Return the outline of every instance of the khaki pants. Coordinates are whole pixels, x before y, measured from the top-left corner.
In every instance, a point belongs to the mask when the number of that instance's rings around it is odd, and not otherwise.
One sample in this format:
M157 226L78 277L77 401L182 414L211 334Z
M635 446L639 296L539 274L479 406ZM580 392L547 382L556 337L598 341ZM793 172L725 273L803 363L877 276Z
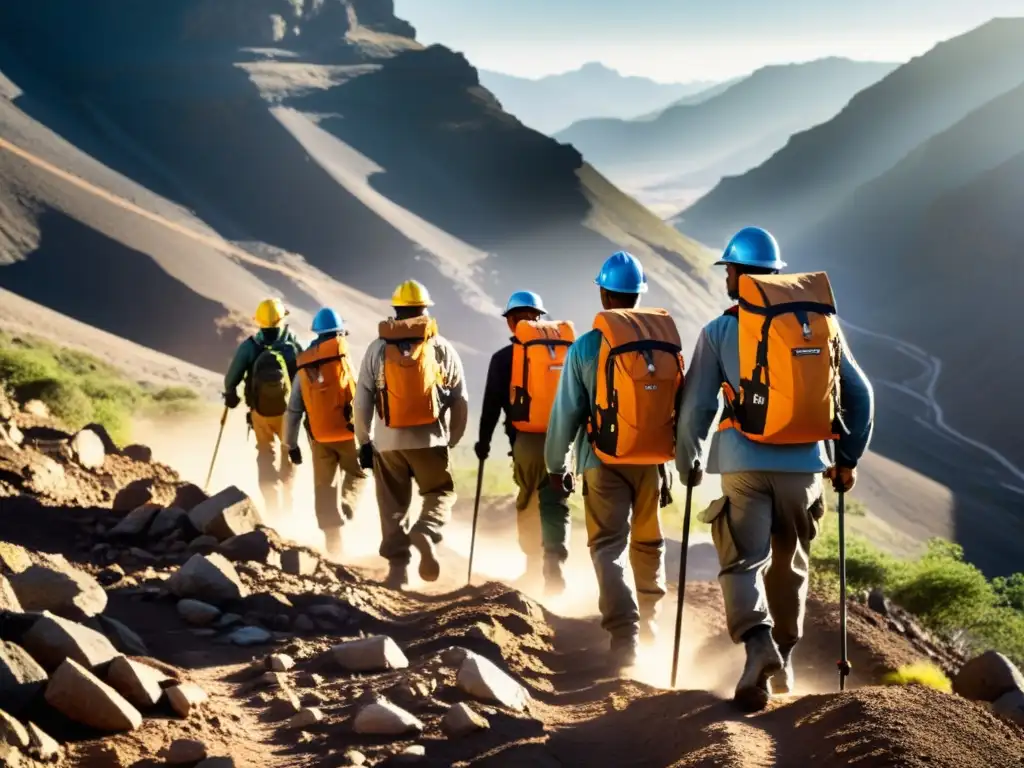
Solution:
M256 439L258 480L268 514L272 515L290 511L292 504L292 493L294 469L284 450L284 430L285 416L264 417L254 411L250 411L250 422ZM280 483L281 495L279 499L278 483Z
M660 477L656 466L602 466L585 471L583 491L588 542L599 585L599 605L603 628L617 638L637 635L639 620L656 620L660 602L666 592L664 552L664 541L659 521ZM625 580L623 557L627 545L636 588L636 598Z
M456 498L448 448L441 446L420 449L388 451L374 454L374 469L376 492L380 515L382 535L380 555L393 563L408 564L410 557L409 533L414 529L428 535L436 544L442 540L441 528L449 521ZM423 501L422 510L417 521L413 524L409 511L412 498L413 479L417 485Z
M722 487L726 501L709 520L721 567L719 579L723 592L729 633L735 643L741 642L745 633L758 626L773 627L773 636L781 648L791 648L802 636L808 585L809 545L817 532L817 525L824 511L821 478L817 473L784 473L746 472L722 475Z
M356 441L352 440L330 443L320 443L310 439L314 482L314 503L318 526L322 530L341 527L354 517L355 506L368 478L366 473L359 465ZM339 512L339 496L338 475L342 475L341 489L341 508Z
M568 501L551 492L548 483L548 475L544 455L546 434L526 433L519 432L513 444L513 476L519 491L516 502L518 539L520 548L527 557L527 572L541 572L545 551L561 562L567 559L566 534L570 519L570 511Z

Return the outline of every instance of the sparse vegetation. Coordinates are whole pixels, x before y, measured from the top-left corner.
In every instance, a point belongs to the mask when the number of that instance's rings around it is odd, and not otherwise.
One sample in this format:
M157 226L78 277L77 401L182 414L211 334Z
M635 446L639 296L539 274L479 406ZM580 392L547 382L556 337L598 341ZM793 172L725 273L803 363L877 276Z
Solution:
M32 337L16 337L0 333L0 381L21 403L35 398L45 403L53 415L72 430L93 422L102 424L116 442L123 444L130 440L132 416L177 413L198 406L198 395L193 390L180 386L160 388L132 381L126 373L85 352L60 346Z
M900 685L917 684L929 687L945 693L952 693L952 683L939 667L929 662L922 662L914 664L905 665L896 670L885 675L883 682L888 685Z

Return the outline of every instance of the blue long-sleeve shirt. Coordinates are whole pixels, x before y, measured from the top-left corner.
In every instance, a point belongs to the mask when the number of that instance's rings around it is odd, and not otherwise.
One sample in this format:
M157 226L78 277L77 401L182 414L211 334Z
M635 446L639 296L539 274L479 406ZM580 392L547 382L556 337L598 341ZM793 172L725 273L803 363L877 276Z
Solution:
M550 474L564 474L570 466L570 451L575 443L576 473L580 473L600 465L600 461L594 454L586 434L586 423L590 415L596 387L597 362L600 351L601 335L598 330L591 330L579 337L568 351L549 421L545 445L545 461Z
M738 319L724 314L709 323L701 333L689 364L677 429L677 469L684 478L695 460L703 455L709 432L719 411L721 384L726 380L735 391L739 391L739 346ZM754 471L777 472L821 472L830 466L825 442L800 445L773 445L754 442L733 428L716 432L712 439L705 470L713 474ZM840 401L843 419L848 431L836 444L837 464L853 468L867 449L873 431L874 413L874 395L870 384L843 338L840 371Z

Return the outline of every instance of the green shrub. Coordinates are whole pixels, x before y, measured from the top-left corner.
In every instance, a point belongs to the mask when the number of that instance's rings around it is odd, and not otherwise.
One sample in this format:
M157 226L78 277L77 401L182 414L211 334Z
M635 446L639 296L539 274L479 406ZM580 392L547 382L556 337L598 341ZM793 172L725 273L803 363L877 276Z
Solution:
M43 379L20 387L19 395L25 393L27 399L37 399L46 404L52 415L72 430L76 430L91 422L94 417L93 403L87 395L72 381L65 379Z

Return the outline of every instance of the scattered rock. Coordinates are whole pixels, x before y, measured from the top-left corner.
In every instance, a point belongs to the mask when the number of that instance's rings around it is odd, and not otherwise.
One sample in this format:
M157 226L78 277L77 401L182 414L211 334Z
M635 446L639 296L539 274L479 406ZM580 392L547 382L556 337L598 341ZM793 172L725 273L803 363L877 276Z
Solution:
M1015 689L1003 695L992 704L993 711L997 714L1021 726L1024 726L1024 690L1019 689Z
M255 506L246 494L233 485L194 507L189 513L189 521L201 534L214 536L219 542L252 531L261 521Z
M132 547L128 550L128 554L135 559L142 562L147 563L155 562L157 558L154 554L144 549L137 547Z
M875 588L869 592L867 600L868 607L873 611L884 616L888 616L890 612L890 604L888 600L881 589Z
M89 431L96 435L104 449L105 453L114 455L122 453L110 435L107 429L102 424L96 423L91 423L83 427L82 431Z
M45 692L46 702L73 721L104 731L117 732L134 730L142 724L142 717L138 710L112 688L101 681L85 668L70 658L63 662L51 678Z
M303 709L300 701L296 694L290 690L284 689L275 694L268 704L267 713L270 718L275 721L293 717Z
M245 610L262 618L268 619L281 613L291 610L294 606L287 596L276 592L260 592L247 597L244 602Z
M319 564L319 560L316 556L305 550L293 547L287 549L281 553L281 568L287 573L299 576L310 576L314 574Z
M251 626L246 626L238 629L231 633L229 639L233 644L245 647L246 646L265 644L273 641L273 635L263 628Z
M258 562L277 567L281 567L281 555L274 546L278 544L265 527L229 538L220 544L219 551L230 560L237 562L244 561Z
M154 480L150 478L143 478L130 483L117 492L112 503L112 509L116 512L127 513L144 505L154 502Z
M0 572L8 575L25 571L32 566L32 561L26 550L18 545L3 541L0 541Z
M426 755L426 750L424 746L414 744L406 747L389 762L400 765L416 763L422 760Z
M107 683L138 708L147 708L155 706L163 696L162 684L168 680L168 676L152 667L122 656L115 659L111 664L106 677Z
M525 710L528 702L528 695L524 688L507 674L486 658L471 653L460 666L457 678L457 686L468 694L482 700L494 702L518 711Z
M4 741L0 741L0 766L7 768L21 768L27 764L20 751L12 745L8 744Z
M191 739L177 739L169 745L166 754L166 758L167 763L177 765L195 763L206 760L207 754L207 750L206 746L202 741Z
M207 603L193 599L187 598L177 602L177 612L185 622L195 626L203 627L212 624L222 615L220 609Z
M107 452L102 441L97 433L87 428L80 431L73 436L70 442L73 457L83 468L95 470L103 466Z
M69 620L45 612L24 636L22 645L45 669L54 670L61 666L65 659L72 660L89 669L93 669L114 659L119 654L107 637L96 631Z
M462 737L477 731L488 729L490 725L486 718L476 712L468 705L464 703L458 703L449 708L442 720L441 725L443 731L450 737Z
M206 692L197 685L190 683L183 683L166 689L166 694L173 710L181 717L187 719L197 708L208 700Z
M455 668L460 667L471 654L467 649L460 647L451 647L442 651L440 655L441 663L448 667Z
M180 530L184 521L187 519L187 512L183 509L179 507L170 507L165 509L160 510L153 519L148 530L148 535L152 538L159 538L164 537L172 532Z
M367 761L367 759L365 755L355 750L349 750L344 754L343 758L347 761L348 765L359 767L365 765Z
M309 607L308 610L311 615L319 619L327 620L340 626L345 624L349 617L348 613L342 606L335 604L317 604Z
M42 761L47 762L55 760L60 756L61 750L60 744L48 734L30 721L27 726L30 742L30 754Z
M27 749L30 744L29 734L25 727L15 718L3 710L0 710L0 741L5 741L9 744L16 746L22 749Z
M135 461L142 463L151 463L153 456L152 449L148 446L140 444L130 444L121 451L122 455Z
M987 702L994 702L1013 690L1024 690L1024 676L1006 656L994 651L988 651L967 662L953 679L953 688L954 692L968 699Z
M15 713L23 711L43 688L48 678L46 672L25 649L14 643L0 641L0 709Z
M420 732L424 729L422 722L410 713L386 701L382 700L367 705L360 709L355 717L353 727L356 733L371 735L388 735L395 736L412 732Z
M408 668L408 660L403 652L391 638L386 636L373 636L345 642L331 648L329 652L340 666L351 672L372 672Z
M139 635L121 622L105 615L99 615L95 620L100 630L120 653L135 656L150 656L149 650Z
M187 546L187 551L204 554L213 552L217 549L219 542L214 536L201 535L192 540Z
M286 727L292 729L298 729L307 728L317 724L323 721L323 715L320 709L316 708L304 708L287 722Z
M276 672L286 672L295 667L295 660L290 656L286 654L273 654L267 658L266 663L267 668Z
M217 621L214 626L218 629L225 629L236 625L242 622L242 617L236 613L224 613Z
M201 488L191 483L184 483L179 485L176 491L172 506L177 507L189 512L197 506L207 500L209 497Z
M161 510L159 505L152 503L146 503L134 509L123 518L109 531L108 536L112 538L132 538L140 536L144 533Z
M32 399L23 404L22 411L27 414L43 419L50 419L50 411L44 402L37 399Z
M221 555L214 553L208 555L196 554L174 573L166 583L167 589L179 597L184 598L193 597L214 604L218 604L243 598L249 594L231 563Z
M19 573L10 574L8 578L24 610L29 612L50 611L60 616L78 621L84 620L103 612L107 604L107 595L104 589L91 575L74 567L61 555L40 555L40 562Z
M308 633L316 630L316 626L311 618L305 614L301 614L293 620L292 628L299 633Z
M97 576L97 581L104 587L112 586L123 580L126 575L123 569L120 565L115 563L101 571ZM99 545L104 547L107 545Z
M5 575L0 572L0 610L9 611L15 613L22 613L23 609L15 591Z

